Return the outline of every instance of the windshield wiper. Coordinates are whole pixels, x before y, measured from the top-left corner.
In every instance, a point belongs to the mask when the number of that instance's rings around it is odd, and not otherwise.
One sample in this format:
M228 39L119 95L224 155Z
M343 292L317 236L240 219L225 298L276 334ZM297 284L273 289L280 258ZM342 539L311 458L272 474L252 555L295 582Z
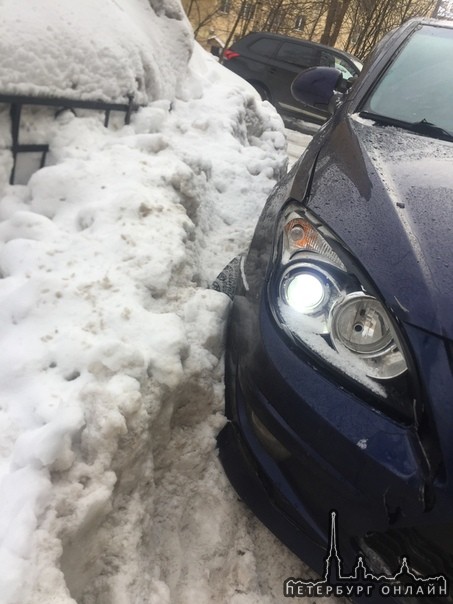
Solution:
M444 140L453 141L453 134L441 127L428 121L425 118L418 122L412 123L408 129L417 133L429 135L439 138Z
M409 122L365 111L360 113L360 116L374 120L382 124L403 128L412 132L413 132L447 141L453 141L453 133L450 132L441 127L426 120L425 118L418 122Z

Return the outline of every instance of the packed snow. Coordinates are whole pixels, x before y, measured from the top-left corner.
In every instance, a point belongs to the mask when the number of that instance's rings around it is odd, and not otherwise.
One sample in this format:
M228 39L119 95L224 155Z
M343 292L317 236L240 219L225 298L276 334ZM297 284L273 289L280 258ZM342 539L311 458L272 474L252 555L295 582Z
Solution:
M0 85L2 93L29 94L88 100L106 100L112 102L127 102L131 95L139 105L161 98L171 99L185 74L193 43L193 36L178 0L103 0L99 2L90 0L63 1L45 0L2 0L0 7L1 26L0 49Z
M267 604L283 601L282 582L289 576L310 576L310 572L273 537L239 501L218 463L215 438L225 421L223 415L223 333L230 302L225 295L208 289L209 283L230 259L246 247L265 198L288 164L282 120L256 93L194 44L188 23L177 0L58 0L6 0L0 5L1 93L116 100L133 93L143 106L126 126L118 119L105 129L102 113L63 111L50 120L48 108L34 108L21 134L29 142L50 143L47 165L20 186L7 184L12 162L10 151L2 150L0 178L0 343L3 354L0 376L0 600L1 604L224 604ZM6 106L0 112L0 136L3 148L8 144L9 114Z

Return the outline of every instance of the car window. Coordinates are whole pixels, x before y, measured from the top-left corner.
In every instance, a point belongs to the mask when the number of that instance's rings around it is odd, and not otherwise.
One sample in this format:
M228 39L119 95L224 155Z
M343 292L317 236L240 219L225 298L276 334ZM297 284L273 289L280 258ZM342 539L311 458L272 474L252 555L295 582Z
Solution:
M322 51L320 60L319 65L323 66L334 67L335 67L335 59L334 54L326 51Z
M420 29L415 31L394 61L387 70L364 105L363 110L369 113L413 124L425 120L453 134L453 113L451 109L453 94L453 30L434 26L424 26Z
M355 69L344 59L338 56L335 56L335 62L334 67L338 69L342 74L344 79L349 80L354 77L357 73L357 69Z
M319 65L320 55L319 49L306 45L288 42L284 42L279 50L276 58L302 67L307 67Z
M264 56L270 57L274 55L279 45L279 41L274 39L266 38L261 38L250 45L250 50L255 53Z

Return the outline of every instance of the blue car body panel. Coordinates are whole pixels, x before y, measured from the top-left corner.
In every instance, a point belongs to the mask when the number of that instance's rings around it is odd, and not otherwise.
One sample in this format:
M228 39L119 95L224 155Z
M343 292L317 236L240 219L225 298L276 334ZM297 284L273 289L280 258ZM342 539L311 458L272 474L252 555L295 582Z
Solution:
M227 332L226 377L226 415L230 421L219 436L219 456L234 487L262 521L289 547L318 572L322 572L328 541L328 518L331 509L338 511L343 561L351 569L359 553L372 552L371 558L391 566L407 554L420 574L444 573L453 579L453 317L452 308L453 285L453 142L436 140L361 118L357 109L370 81L385 67L396 48L417 25L411 22L398 31L364 73L335 115L317 134L295 167L273 191L260 218L237 286ZM279 323L271 306L273 264L280 217L287 204L300 204L328 227L357 266L363 281L372 285L398 326L409 361L408 388L401 394L407 413L401 413L315 356L292 340ZM286 453L279 459L263 440L261 425Z

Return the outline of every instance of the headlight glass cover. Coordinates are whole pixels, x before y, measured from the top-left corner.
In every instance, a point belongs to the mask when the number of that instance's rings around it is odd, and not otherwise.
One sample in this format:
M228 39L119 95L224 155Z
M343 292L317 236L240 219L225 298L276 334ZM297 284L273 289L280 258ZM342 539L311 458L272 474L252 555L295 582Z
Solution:
M345 258L344 248L334 235L312 215L295 207L289 207L285 213L279 228L280 237L276 250L270 299L282 328L290 333L295 340L347 375L376 393L385 396L385 389L382 385L406 372L407 364L398 327L372 288L349 261L347 268L336 250Z

